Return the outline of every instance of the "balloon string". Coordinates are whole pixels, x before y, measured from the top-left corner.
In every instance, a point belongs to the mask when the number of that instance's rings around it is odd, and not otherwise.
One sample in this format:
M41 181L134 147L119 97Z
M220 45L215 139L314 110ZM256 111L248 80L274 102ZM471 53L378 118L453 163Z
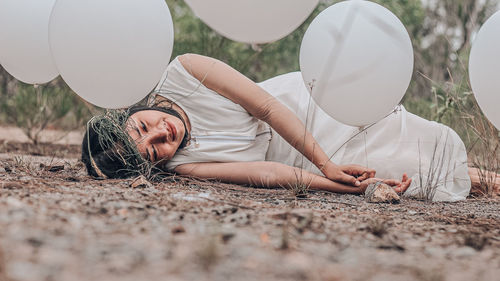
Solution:
M345 145L358 136L377 124L396 112L401 111L401 104L399 104L399 105L395 107L395 109L385 116L379 120L365 127L360 127L360 129L358 133L357 133L351 137L346 141L330 156L329 160L331 161L331 160Z
M304 137L302 145L302 151L305 151L305 146L307 133L308 131L309 119L310 109L312 101L312 95L309 95L308 104L306 112L306 117L304 129ZM304 159L305 157L303 153L300 154L302 154L301 161L301 168L304 169ZM310 87L311 93L314 86L314 84L315 80L313 80L313 82L309 85ZM314 162L314 158L311 159L312 164ZM313 148L313 157L314 155L314 146ZM312 128L311 126L311 130L312 132ZM302 172L301 170L301 174L302 176Z

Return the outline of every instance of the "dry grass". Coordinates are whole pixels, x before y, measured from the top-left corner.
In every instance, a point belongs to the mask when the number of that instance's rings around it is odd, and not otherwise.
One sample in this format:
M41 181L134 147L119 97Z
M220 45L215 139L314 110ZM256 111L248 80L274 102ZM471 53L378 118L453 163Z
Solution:
M294 197L299 198L307 198L310 186L300 182L297 182L289 185L289 189Z
M426 77L434 85L433 90L435 97L436 121L448 123L459 134L464 141L467 147L469 166L477 169L477 174L475 179L480 184L472 187L475 195L490 197L494 196L498 192L500 165L500 144L499 131L484 115L476 100L466 77L462 77L458 83L454 79L452 73L448 70L450 79L447 83L439 84Z
M302 199L307 197L310 189L310 185L305 183L304 180L303 170L302 169L300 170L295 170L294 173L295 177L295 181L292 183L287 184L286 186L281 186L284 188L288 190L290 190L291 194L292 197Z
M471 111L463 108L460 111L461 116L468 127L468 137L472 144L469 148L469 160L474 168L477 168L480 185L477 189L481 195L491 197L495 195L497 187L498 174L496 173L500 172L500 145L499 132L482 114L476 102Z
M449 168L449 166L445 166L445 163L451 163L451 155L449 152L446 160L448 144L449 132L447 132L446 138L443 145L442 149L439 148L442 136L436 140L434 145L432 157L430 163L428 170L424 177L424 172L421 168L420 142L418 143L419 155L419 182L420 188L416 196L417 199L423 200L427 202L432 202L437 190L440 185L446 184L450 172L454 171Z
M469 157L474 168L476 168L479 185L476 189L479 194L483 196L491 197L497 194L500 177L497 173L500 171L500 142L498 137L495 138L495 135L498 136L498 132L492 124L484 120L478 120L473 123L472 127L476 137L477 141L475 145L471 147L472 152Z

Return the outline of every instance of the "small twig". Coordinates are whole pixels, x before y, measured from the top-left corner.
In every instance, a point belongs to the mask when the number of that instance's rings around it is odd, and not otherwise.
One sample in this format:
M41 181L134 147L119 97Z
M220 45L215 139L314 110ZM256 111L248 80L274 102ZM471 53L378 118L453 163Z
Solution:
M350 206L359 206L359 204L356 204L338 201L329 200L321 199L303 198L279 198L279 200L288 201L308 201L319 202L337 204L342 204Z
M204 197L198 197L201 199L205 199L205 200L221 204L224 204L239 208L244 209L251 210L255 210L255 208L244 206L234 203L218 200L213 199Z

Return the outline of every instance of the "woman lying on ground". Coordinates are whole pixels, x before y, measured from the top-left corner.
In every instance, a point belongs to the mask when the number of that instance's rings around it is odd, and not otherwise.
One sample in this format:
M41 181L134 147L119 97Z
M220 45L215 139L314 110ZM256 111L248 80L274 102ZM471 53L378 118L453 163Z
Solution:
M103 178L122 178L151 172L151 165L160 170L190 176L259 187L285 187L303 183L313 189L344 193L362 194L369 184L383 179L397 191L419 196L430 190L432 199L450 201L463 200L468 196L471 186L464 144L455 132L443 125L425 120L408 112L402 107L386 118L360 134L359 129L341 124L324 113L310 98L300 73L290 73L256 84L221 61L188 53L172 61L147 106L136 106L124 111L112 112L89 121L83 143L82 159L90 175Z

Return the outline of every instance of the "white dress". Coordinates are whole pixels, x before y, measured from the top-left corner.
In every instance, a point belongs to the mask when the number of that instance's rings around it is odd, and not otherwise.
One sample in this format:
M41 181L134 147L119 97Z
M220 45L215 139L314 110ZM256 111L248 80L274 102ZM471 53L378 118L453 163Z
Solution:
M467 157L464 144L455 132L444 125L426 120L408 112L402 107L369 129L360 133L360 129L339 123L330 117L313 102L298 71L270 79L258 84L265 90L295 112L315 138L323 150L338 164L359 164L376 170L379 178L399 178L406 172L413 180L407 194L420 197L425 196L435 201L456 201L463 200L468 196L471 184L468 174ZM169 66L156 90L175 102L185 110L190 119L192 127L192 141L187 147L179 151L166 166L171 170L181 164L202 162L274 161L308 170L321 175L319 170L265 123L253 117L240 106L204 86L184 69L180 61L176 58Z

